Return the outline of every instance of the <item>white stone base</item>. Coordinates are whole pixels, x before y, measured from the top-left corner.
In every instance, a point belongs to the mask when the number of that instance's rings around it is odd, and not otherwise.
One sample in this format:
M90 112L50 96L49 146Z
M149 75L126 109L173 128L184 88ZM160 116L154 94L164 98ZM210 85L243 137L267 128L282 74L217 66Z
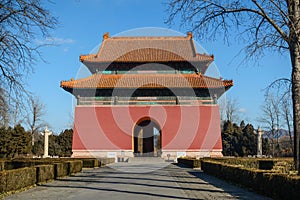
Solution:
M122 160L124 161L128 160L129 157L134 157L133 151L131 150L93 150L87 151L89 150L73 150L72 158L77 158L115 158L115 162L118 162L118 160Z
M73 150L73 152L72 157L77 158L102 158L106 157L115 158L115 162L122 161L127 161L128 159L129 158L134 157L133 151L131 150L89 150L91 151L85 150ZM223 157L222 153L222 149L206 150L194 151L196 150L180 150L176 149L178 150L162 150L162 155L160 156L166 160L172 160L176 162L177 162L177 158L182 157L194 157L198 159L198 158L209 157Z
M208 157L223 157L222 150L222 149L217 150L215 149L213 150L202 150L198 151L192 150L187 150L183 151L179 150L168 150L162 151L162 153L161 157L165 159L166 160L173 160L177 162L177 158L182 157L193 157L199 159L199 158Z

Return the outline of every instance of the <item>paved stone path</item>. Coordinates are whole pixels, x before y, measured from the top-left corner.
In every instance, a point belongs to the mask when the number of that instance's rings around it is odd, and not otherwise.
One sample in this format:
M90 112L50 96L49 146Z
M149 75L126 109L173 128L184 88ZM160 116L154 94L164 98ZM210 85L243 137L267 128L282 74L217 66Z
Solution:
M117 163L103 168L93 169L84 169L83 172L70 177L64 178L38 186L29 190L6 197L5 199L9 200L32 199L73 199L77 200L100 199L140 199L144 200L149 199L250 199L269 199L246 190L232 185L218 179L205 174L199 170L180 167L172 164L168 165L164 163L146 164L134 163L130 164L126 163Z

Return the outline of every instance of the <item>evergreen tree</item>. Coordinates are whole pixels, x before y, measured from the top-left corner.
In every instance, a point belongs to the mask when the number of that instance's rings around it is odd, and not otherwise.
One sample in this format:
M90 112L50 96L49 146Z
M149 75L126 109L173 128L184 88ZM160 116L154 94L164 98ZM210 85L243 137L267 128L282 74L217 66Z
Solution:
M44 140L42 135L38 134L36 138L36 142L34 144L32 149L32 153L37 156L41 156L43 155L44 147Z
M71 129L66 129L65 131L60 134L58 140L58 144L60 145L62 153L61 156L66 157L70 157L72 154L72 146L73 130Z
M239 127L237 124L236 124L229 121L225 121L223 127L222 132L223 154L225 156L237 156L242 157L250 155L252 155L252 156L257 154L257 135L254 134L254 129L253 125L249 124L245 125L244 121L241 122ZM263 152L265 155L267 151L268 153L268 140L264 138L263 143Z
M242 156L252 155L256 155L257 153L257 135L254 134L254 129L253 125L249 124L247 124L243 129L243 137L241 139L243 144L244 150L243 148Z
M11 127L7 128L1 127L0 130L0 156L1 158L5 158L10 157L11 151L11 146L10 148L11 143L11 141L10 143L12 135L11 132L12 132Z
M52 156L61 156L62 152L61 154L61 147L58 143L58 140L59 136L55 135L50 135L49 138L49 155Z
M245 123L243 119L240 124L240 128L243 129L245 128Z
M31 148L31 137L30 133L26 132L24 128L20 125L18 125L14 127L16 128L7 127L9 128L0 128L0 157L6 158L10 158L18 156L23 156L29 154L30 154Z
M32 153L31 152L31 147L32 149L31 142L31 135L28 131L27 133L24 128L19 124L20 125L15 126L13 132L12 143L14 144L15 148L15 154L14 156L20 155L24 155Z
M223 155L226 156L233 156L234 152L233 139L234 128L232 122L228 121L225 121L223 126L222 135L223 151Z
M72 146L73 130L71 129L66 129L58 135L50 135L49 138L49 152L48 152L50 156L69 157L72 155ZM43 155L44 142L44 138L43 136L39 136L37 143L36 141L33 148L33 152L36 156L40 156Z

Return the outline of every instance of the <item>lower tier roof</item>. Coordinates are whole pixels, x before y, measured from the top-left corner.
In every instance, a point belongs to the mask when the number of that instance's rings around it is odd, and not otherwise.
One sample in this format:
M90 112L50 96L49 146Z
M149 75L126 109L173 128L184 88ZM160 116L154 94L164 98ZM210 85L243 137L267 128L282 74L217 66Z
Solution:
M202 75L202 74L112 74L95 74L94 75L84 78L76 80L72 79L68 81L61 81L60 85L64 90L69 91L73 89L113 89L132 88L130 89L139 88L150 89L173 88L192 88L197 89L224 88L226 92L226 90L233 86L233 80L226 80L218 79Z

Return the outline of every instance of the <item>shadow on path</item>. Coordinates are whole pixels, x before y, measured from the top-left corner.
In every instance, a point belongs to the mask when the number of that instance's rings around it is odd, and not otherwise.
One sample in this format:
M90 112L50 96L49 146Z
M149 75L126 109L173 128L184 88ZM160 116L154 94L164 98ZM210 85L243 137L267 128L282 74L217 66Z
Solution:
M197 179L202 181L202 184L206 184L214 186L214 187L222 189L224 192L229 194L233 196L234 198L246 200L261 199L272 199L258 194L246 188L243 188L231 183L229 183L225 181L205 173L201 170L199 169L195 169L187 168L185 165L175 164L179 167L183 170L184 170L189 174L193 176Z
M216 178L206 175L201 171L182 167L171 164L147 173L141 173L141 170L153 167L153 165L142 164L138 165L134 164L115 164L103 168L91 169L86 169L81 173L38 186L30 190L9 196L6 199L76 199L139 199L143 200L150 199L251 199L267 199L253 193L229 184ZM120 171L125 168L132 171ZM138 173L134 173L134 168L136 168Z

